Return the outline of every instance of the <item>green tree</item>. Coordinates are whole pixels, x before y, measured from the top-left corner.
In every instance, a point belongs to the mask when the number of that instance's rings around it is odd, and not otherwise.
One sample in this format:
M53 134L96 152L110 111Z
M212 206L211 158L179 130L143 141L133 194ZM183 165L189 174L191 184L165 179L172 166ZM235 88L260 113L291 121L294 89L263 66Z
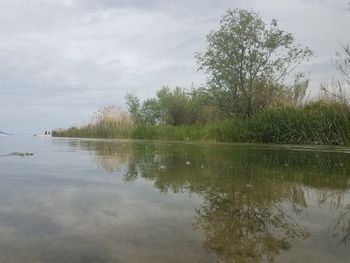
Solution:
M190 98L192 112L195 123L199 124L210 123L211 123L222 120L222 117L217 106L212 102L214 101L211 96L205 89L201 88L197 89L193 88L192 89L189 94Z
M305 59L312 55L312 51L308 47L303 48L295 44L294 38L292 34L279 29L277 22L274 18L268 27L257 12L238 9L234 10L228 10L221 20L220 27L217 31L212 31L207 37L208 46L205 52L196 54L199 70L205 71L208 75L208 90L223 113L229 116L238 115L246 117L261 109L255 107L255 100L261 100L263 95L267 99L274 97L274 93L280 93L286 90L290 93L294 86L281 85L285 82L287 76Z
M142 121L142 119L140 109L140 102L138 97L136 97L136 95L129 93L127 93L125 97L126 102L128 109L128 111L131 115L133 119L136 123L141 123Z
M159 103L157 99L156 98L152 98L144 101L142 105L141 112L142 119L144 124L151 125L155 125L159 123L161 115Z
M190 96L186 92L186 90L179 87L176 87L173 91L169 87L164 87L157 92L157 96L161 114L161 124L175 125L192 124L195 120L193 116L193 112L191 106L191 100Z

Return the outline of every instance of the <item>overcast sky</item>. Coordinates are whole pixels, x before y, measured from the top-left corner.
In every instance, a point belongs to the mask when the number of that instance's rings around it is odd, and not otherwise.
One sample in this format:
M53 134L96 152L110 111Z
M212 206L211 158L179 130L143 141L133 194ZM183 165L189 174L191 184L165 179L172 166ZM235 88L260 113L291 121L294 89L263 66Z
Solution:
M110 104L125 107L124 96L127 92L133 92L142 99L154 96L157 89L164 85L188 87L205 83L205 77L196 70L195 52L205 50L205 37L210 31L218 27L220 18L228 8L248 8L259 12L268 23L272 18L278 19L281 28L294 34L298 43L308 46L315 51L316 55L311 61L303 65L302 69L310 72L311 88L315 90L321 81L332 77L335 73L330 60L339 48L339 44L350 42L350 10L346 0L195 0L40 0L0 0L0 130L20 134L30 134L61 127L84 124L99 107Z

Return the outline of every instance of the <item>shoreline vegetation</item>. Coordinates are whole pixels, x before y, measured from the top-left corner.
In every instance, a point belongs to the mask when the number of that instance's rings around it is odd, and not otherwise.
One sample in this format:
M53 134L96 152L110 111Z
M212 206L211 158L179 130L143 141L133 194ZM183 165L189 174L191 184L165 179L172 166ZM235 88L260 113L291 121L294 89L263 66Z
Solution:
M245 142L264 143L287 144L342 145L350 145L350 108L346 105L334 102L318 102L306 105L302 107L289 107L272 109L256 114L249 118L233 118L217 123L175 126L163 125L138 125L122 126L117 122L100 122L93 124L89 124L80 128L74 127L67 129L56 130L51 133L53 137L101 138L118 139L172 140L187 141L230 142Z
M92 120L86 126L53 130L52 137L61 137L164 140L223 142L241 142L287 144L332 145L350 145L350 108L347 98L350 81L350 45L343 45L331 60L341 77L328 83L321 83L319 99L306 99L309 81L304 73L294 71L302 62L307 61L313 56L313 51L296 43L292 34L282 30L278 26L277 20L273 19L270 24L266 24L259 14L251 10L236 9L230 10L221 18L219 30L210 32L207 38L207 50L196 54L198 69L206 74L208 80L204 86L189 89L178 87L172 89L166 86L158 90L155 97L141 101L136 95L128 93L125 97L128 110L124 111L112 105L104 107L94 113Z

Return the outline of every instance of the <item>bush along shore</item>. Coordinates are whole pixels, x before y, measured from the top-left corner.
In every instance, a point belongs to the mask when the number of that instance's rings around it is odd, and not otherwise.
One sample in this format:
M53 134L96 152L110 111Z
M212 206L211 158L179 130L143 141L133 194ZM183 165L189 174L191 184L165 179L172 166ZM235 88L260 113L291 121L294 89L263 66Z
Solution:
M105 122L101 121L94 124L90 124L80 128L74 127L64 130L56 130L52 132L52 136L57 137L65 137L127 139L166 140L222 142L246 142L288 144L344 145L350 145L350 109L348 106L333 102L317 102L301 107L288 107L272 109L257 113L249 118L232 118L221 122L199 125L183 125L179 126L161 125L131 125L128 127L122 126L115 122Z

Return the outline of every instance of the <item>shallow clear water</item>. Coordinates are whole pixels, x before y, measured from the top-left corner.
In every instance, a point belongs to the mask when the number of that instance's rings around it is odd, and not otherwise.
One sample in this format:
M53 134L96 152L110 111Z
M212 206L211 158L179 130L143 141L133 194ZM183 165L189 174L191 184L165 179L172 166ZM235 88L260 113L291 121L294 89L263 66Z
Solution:
M34 156L0 156L0 262L61 262L269 262L350 262L350 196L349 192L350 164L350 149L330 147L309 147L231 144L201 144L158 142L66 139L26 137L0 137L0 155L6 155L12 152L34 152Z

